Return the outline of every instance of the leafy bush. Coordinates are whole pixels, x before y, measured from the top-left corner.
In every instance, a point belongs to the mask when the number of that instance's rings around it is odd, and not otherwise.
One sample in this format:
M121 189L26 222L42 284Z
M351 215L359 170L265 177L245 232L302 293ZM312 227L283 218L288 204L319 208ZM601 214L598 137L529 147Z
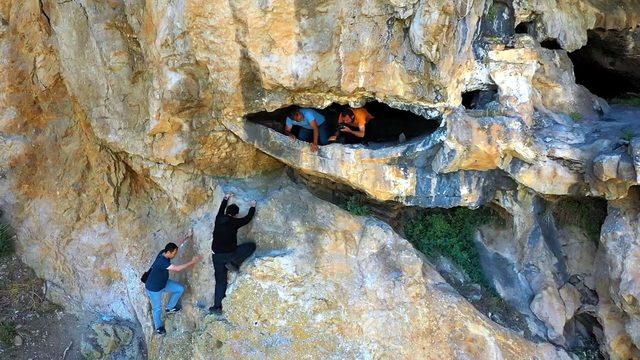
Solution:
M640 106L640 97L626 97L622 98L615 98L610 101L614 104L615 104L631 106Z
M621 136L622 139L627 141L631 141L635 135L634 132L628 129L626 129L622 131Z
M574 122L579 122L583 120L583 115L577 112L573 112L569 115Z
M496 20L498 16L498 11L496 7L496 6L493 5L489 7L486 13L486 18L490 21L492 22Z
M0 342L7 347L9 347L13 345L14 338L17 333L14 324L10 322L6 321L0 321Z
M604 358L597 347L598 346L594 347L586 347L575 349L574 348L573 352L577 357L580 360L599 360L604 359Z
M584 230L587 236L597 244L599 241L601 228L607 214L605 201L598 199L576 198L566 198L557 203L553 212L554 217L559 226L567 224L575 225Z
M0 222L0 257L8 255L13 253L14 249L13 238L13 232L9 226L10 225Z
M468 275L471 280L487 287L488 283L481 268L479 255L474 243L473 237L476 230L482 224L493 222L499 222L498 216L490 209L471 210L466 208L457 208L452 210L434 210L428 211L407 223L404 228L407 239L412 242L417 249L429 257L434 258L440 255L446 256Z
M369 207L366 203L366 198L361 195L353 195L347 199L347 201L343 204L343 208L354 215L361 216L367 216L371 215L371 211Z

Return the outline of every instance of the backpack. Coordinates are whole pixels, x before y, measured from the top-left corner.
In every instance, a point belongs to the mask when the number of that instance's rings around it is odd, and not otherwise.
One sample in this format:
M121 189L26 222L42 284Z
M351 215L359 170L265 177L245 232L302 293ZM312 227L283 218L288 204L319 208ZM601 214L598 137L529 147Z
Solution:
M154 259L150 267L147 271L143 273L140 279L142 283L146 283L147 280L150 273L152 269L156 259Z
M147 271L143 273L140 279L143 282L141 283L146 283L147 280L150 273L152 269L152 267L150 267Z

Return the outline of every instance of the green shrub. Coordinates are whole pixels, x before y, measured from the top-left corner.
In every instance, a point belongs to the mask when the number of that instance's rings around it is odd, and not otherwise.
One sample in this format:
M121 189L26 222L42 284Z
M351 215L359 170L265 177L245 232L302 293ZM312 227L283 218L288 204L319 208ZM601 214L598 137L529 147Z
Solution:
M483 273L478 252L475 246L473 238L476 230L480 225L491 222L498 222L499 218L494 212L487 208L476 210L471 210L467 208L458 208L451 210L430 210L405 224L404 231L407 239L413 243L416 248L430 258L434 258L440 255L446 256L468 275L472 281L488 287L488 283Z
M361 195L353 195L347 199L347 201L343 204L343 208L349 212L355 215L360 216L367 216L371 215L371 211L369 207L366 203L366 198Z
M633 106L640 106L640 97L627 97L623 98L615 98L610 101L614 104Z
M630 141L634 138L635 135L634 132L628 129L626 129L621 132L621 137L623 140Z
M12 254L14 250L13 236L13 232L9 226L10 225L0 222L0 257Z
M498 11L496 7L496 6L493 5L489 7L486 13L486 16L488 20L492 22L496 20L498 16Z
M9 347L13 345L14 338L17 333L14 324L10 322L6 321L0 321L0 342L7 347Z
M584 230L587 236L597 244L599 241L601 228L607 214L606 204L603 200L597 199L575 198L566 198L557 203L553 211L554 217L559 226L567 224L575 225Z
M579 122L583 120L583 115L577 112L573 112L569 115L574 122Z
M573 352L577 357L580 360L597 360L604 359L604 358L597 347L586 347L582 348L578 348L573 350Z

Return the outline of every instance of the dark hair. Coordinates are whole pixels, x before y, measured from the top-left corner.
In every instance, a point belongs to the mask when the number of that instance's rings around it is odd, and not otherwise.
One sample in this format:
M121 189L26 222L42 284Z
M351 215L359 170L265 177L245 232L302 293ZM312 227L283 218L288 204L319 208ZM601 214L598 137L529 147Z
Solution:
M165 246L165 247L163 251L164 253L169 252L171 252L177 249L178 249L178 247L175 243L171 242Z
M342 110L341 110L340 114L343 116L347 116L351 118L353 118L356 116L351 108L346 108Z
M294 115L300 113L300 107L296 106L293 106L292 110L291 108L288 117L294 120Z
M226 212L225 212L227 215L234 216L238 214L239 212L239 207L235 204L231 204L226 208Z

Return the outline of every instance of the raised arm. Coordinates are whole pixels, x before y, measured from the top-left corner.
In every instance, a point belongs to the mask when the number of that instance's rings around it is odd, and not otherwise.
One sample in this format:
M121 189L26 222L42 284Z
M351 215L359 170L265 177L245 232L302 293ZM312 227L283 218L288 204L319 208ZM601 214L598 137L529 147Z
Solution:
M181 247L193 236L193 232L192 227L189 231L189 233L184 236L179 242L179 245L177 246Z
M241 218L237 219L236 223L238 227L241 227L249 223L252 219L255 213L255 210L256 202L254 199L251 203L251 207L249 210L247 215Z
M225 210L229 199L235 195L233 193L229 193L225 195L222 202L221 203L217 216L221 216L224 214L224 210Z
M184 264L179 265L175 265L171 264L167 269L167 270L177 272L179 272L193 266L194 265L202 259L202 256L195 256L188 262Z

